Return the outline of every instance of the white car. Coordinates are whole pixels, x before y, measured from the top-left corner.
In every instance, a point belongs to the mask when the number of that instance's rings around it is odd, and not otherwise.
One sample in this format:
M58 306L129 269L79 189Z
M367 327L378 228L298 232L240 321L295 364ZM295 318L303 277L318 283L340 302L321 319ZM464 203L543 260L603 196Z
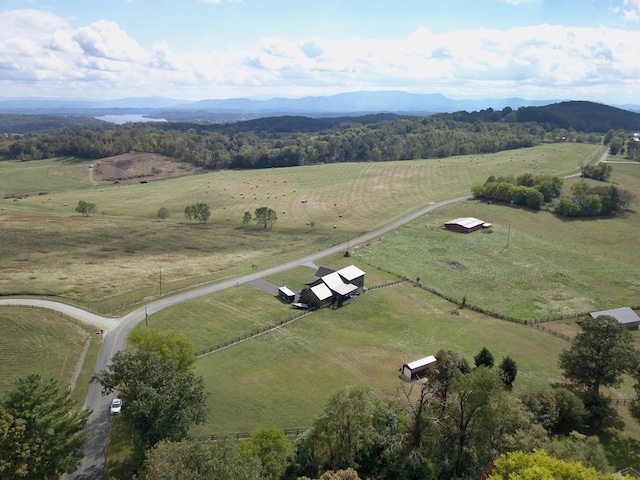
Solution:
M122 406L122 400L119 398L114 398L111 403L110 412L113 415L120 413Z

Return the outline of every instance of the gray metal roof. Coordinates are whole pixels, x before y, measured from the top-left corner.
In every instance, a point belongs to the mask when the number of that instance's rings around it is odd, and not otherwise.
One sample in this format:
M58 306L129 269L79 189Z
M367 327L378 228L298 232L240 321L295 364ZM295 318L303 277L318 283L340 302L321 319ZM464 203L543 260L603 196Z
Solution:
M596 312L591 312L590 315L592 318L596 318L600 316L609 316L613 317L621 323L628 326L640 326L640 317L629 307L623 307L621 308L600 311Z

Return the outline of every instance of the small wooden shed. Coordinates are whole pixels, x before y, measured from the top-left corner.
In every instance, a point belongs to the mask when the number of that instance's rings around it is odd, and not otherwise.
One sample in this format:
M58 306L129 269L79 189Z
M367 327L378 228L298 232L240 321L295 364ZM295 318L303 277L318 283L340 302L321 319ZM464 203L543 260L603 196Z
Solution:
M407 380L416 380L420 378L424 378L429 369L435 366L436 360L435 356L431 355L421 359L408 363L403 364L401 371L402 376Z

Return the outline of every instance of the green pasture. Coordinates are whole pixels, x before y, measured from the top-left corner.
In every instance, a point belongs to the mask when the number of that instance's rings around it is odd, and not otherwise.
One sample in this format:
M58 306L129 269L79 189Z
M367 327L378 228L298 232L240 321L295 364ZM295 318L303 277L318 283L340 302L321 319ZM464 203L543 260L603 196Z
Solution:
M196 362L196 373L204 377L207 389L211 394L208 401L211 410L207 423L197 431L203 434L251 431L261 426L292 428L309 426L322 409L329 395L343 386L354 384L368 385L385 398L395 398L406 384L399 379L399 369L403 363L446 349L456 351L473 363L473 357L485 345L499 362L507 354L516 360L519 371L514 390L515 394L544 387L561 379L556 363L558 354L568 344L553 336L522 325L493 319L468 310L455 311L454 306L434 295L407 283L364 293L353 302L338 310L324 309L301 318L286 326L200 358ZM255 296L257 302L277 302L272 298L259 294ZM202 315L219 316L202 304ZM250 326L253 320L237 320ZM227 323L222 312L219 323Z
M501 314L525 320L538 319L624 306L636 306L640 304L637 294L640 284L640 250L634 247L640 234L640 216L634 210L618 218L587 220L568 220L544 211L537 212L472 200L441 208L387 235L383 239L357 251L357 258L371 265L414 279L419 278L422 283L458 300L465 296L468 303ZM466 235L442 230L442 223L458 217L476 217L492 224L491 228ZM638 193L639 165L633 170L614 175L612 180L621 187Z
M0 162L0 192L0 290L2 294L55 296L102 313L118 313L123 307L160 293L160 273L163 281L163 293L248 272L254 264L262 269L341 242L409 213L429 203L469 193L470 185L498 172L516 175L530 171L563 174L576 172L580 164L599 157L604 147L582 144L549 144L538 147L497 153L444 159L378 163L352 163L247 171L222 171L143 184L135 183L88 185L88 162L74 164L70 159L35 162ZM263 206L274 209L279 217L272 231L264 231L242 224L243 213ZM189 224L183 215L184 207L195 202L209 203L212 215L207 225ZM89 218L78 216L74 210L79 200L96 203L98 214ZM154 218L161 206L167 208L171 215L165 222ZM35 193L18 201L5 197L5 193ZM46 190L48 195L34 195Z
M44 379L53 378L58 380L60 386L64 388L69 384L90 333L84 328L58 313L53 311L23 307L0 306L0 366L2 373L0 377L0 392L5 392L13 388L15 379L37 371ZM81 385L80 378L77 384L80 393L74 397L82 406L88 385ZM92 370L95 360L89 353L88 367Z
M196 351L205 349L255 331L262 327L273 325L298 314L298 310L291 309L289 305L280 301L276 296L248 285L240 285L216 293L185 302L157 313L149 317L149 328L159 330L172 330L183 333L193 340ZM277 285L284 283L295 291L299 291L304 287L304 283L311 279L315 273L315 269L302 266L265 279ZM361 268L369 268L355 259L334 256L326 259L322 266L338 269L348 265L355 264ZM375 270L366 272L366 282L369 286L382 284L398 278L394 275ZM135 328L146 328L144 323Z
M0 198L5 199L11 196L24 196L37 197L40 201L49 199L48 195L58 194L65 191L82 189L91 186L88 175L88 162L79 162L75 159L69 158L59 158L44 160L19 162L15 161L0 161Z

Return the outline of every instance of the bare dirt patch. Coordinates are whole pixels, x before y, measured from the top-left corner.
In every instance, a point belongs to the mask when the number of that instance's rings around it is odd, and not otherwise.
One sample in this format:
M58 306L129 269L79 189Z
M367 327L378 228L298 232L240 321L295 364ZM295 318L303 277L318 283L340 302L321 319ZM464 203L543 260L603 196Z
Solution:
M202 173L205 170L163 155L151 153L139 153L133 152L115 156L99 159L92 164L93 174L98 177L104 182L119 182L135 180L146 181L158 180Z
M459 262L454 260L446 260L446 263L451 267L457 270L463 271L466 270L466 267Z

